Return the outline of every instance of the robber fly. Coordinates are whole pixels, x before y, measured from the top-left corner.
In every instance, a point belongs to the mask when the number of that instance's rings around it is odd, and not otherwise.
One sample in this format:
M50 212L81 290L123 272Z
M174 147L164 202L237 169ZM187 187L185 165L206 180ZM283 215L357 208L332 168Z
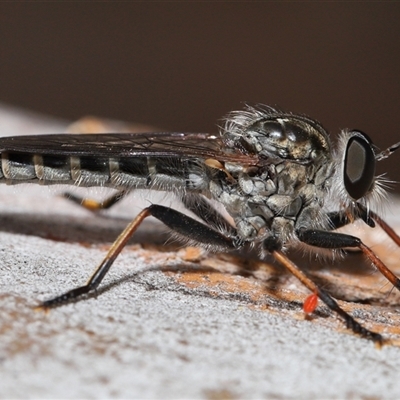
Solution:
M383 340L382 336L365 328L341 308L327 292L318 286L295 264L285 254L286 249L301 246L313 249L334 249L353 248L361 250L377 269L400 291L400 281L370 249L359 238L334 231L361 218L370 228L378 224L400 246L400 238L373 210L373 205L385 196L384 181L375 175L375 162L386 158L400 146L400 142L378 153L367 135L358 130L342 131L337 148L333 148L326 130L316 121L306 116L289 113L267 106L258 106L231 113L227 118L219 135L200 133L88 134L72 134L8 137L0 139L1 166L0 181L9 183L30 182L45 184L71 184L79 186L103 186L117 189L117 194L98 204L73 196L69 198L89 208L107 208L135 189L148 189L175 193L196 219L168 207L152 204L141 211L118 237L87 283L42 303L40 308L49 308L75 300L96 289L129 239L146 217L154 216L188 243L198 245L215 252L239 250L248 247L256 248L262 258L269 254L285 267L330 308L343 318L348 328L360 335L381 344ZM215 207L215 202L220 203L231 217L233 222L228 221Z

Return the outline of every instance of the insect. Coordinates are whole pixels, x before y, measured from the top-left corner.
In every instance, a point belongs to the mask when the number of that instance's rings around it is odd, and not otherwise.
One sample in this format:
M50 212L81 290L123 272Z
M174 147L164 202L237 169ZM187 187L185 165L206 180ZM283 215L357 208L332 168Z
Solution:
M104 186L116 189L118 193L99 204L70 195L71 199L90 209L108 208L135 189L148 189L175 193L179 197L185 208L194 214L194 218L168 207L152 204L141 211L127 226L114 243L87 283L42 303L40 307L49 308L78 299L97 288L120 252L144 219L153 215L187 243L202 246L211 251L217 252L256 248L261 259L269 255L285 267L332 310L344 319L347 327L357 334L381 344L385 341L380 334L368 330L342 309L332 296L313 282L285 253L287 248L303 246L312 250L353 248L361 250L377 269L400 291L400 281L371 250L357 237L334 231L338 228L360 219L373 228L377 223L400 246L400 238L372 209L385 195L383 178L374 176L376 162L386 158L400 147L400 142L378 153L367 135L357 130L341 131L337 147L333 148L327 132L320 123L306 116L289 113L267 106L247 107L243 110L232 112L227 118L219 135L202 133L82 134L6 137L0 139L1 166L0 181L10 183L28 182L46 184L60 183L82 186ZM223 206L234 222L227 220L215 206L215 202Z
M304 313L309 314L315 311L316 308L318 304L318 294L314 293L310 294L305 300L303 304L303 309Z

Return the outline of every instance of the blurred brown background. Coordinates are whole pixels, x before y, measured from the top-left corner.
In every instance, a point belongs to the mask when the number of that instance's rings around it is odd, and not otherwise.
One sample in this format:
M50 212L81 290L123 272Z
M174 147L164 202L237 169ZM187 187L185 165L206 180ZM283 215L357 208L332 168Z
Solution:
M243 107L241 102L274 104L288 110L307 114L319 120L334 134L344 127L357 128L367 132L381 149L400 139L399 120L400 81L400 2L372 3L263 2L229 3L154 2L16 3L0 3L0 101L68 119L75 119L88 114L150 124L169 130L188 131L215 131L219 119L229 111ZM381 163L380 171L388 170L391 178L400 181L400 153Z

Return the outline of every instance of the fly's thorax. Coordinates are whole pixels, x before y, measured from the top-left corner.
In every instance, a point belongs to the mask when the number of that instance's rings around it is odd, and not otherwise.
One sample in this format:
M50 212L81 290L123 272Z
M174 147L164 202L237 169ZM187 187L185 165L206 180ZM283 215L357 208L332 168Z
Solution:
M240 169L238 165L225 164L227 171L235 180L210 181L210 190L214 198L223 204L235 221L239 236L245 240L263 239L271 235L281 236L284 243L293 235L297 219L301 217L303 210L308 207L318 208L319 213L321 209L326 192L325 181L321 176L329 172L325 165L305 165L289 161L281 161L280 163L268 165L257 169L253 168L249 170L243 167Z
M242 148L244 152L257 155L266 159L284 159L291 160L301 163L312 163L329 155L331 151L329 138L327 132L318 122L305 116L282 112L271 107L257 108L248 107L246 110L233 113L228 117L222 134L228 147Z
M305 116L282 112L271 107L248 107L244 111L233 112L226 121L222 135L227 146L236 148L259 157L260 163L266 165L265 170L254 174L239 174L237 187L229 193L223 189L219 198L235 220L239 235L246 240L262 239L274 234L283 243L290 241L294 234L298 219L303 225L307 213L315 214L313 226L325 225L322 211L329 186L329 179L332 172L332 155L329 137L325 129L316 121Z

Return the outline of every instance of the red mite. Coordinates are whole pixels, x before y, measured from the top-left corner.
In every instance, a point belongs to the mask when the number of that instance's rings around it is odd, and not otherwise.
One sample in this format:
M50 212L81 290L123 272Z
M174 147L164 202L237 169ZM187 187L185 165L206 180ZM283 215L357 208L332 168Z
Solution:
M318 304L318 295L315 293L310 294L305 300L303 304L303 311L307 314L314 312Z

